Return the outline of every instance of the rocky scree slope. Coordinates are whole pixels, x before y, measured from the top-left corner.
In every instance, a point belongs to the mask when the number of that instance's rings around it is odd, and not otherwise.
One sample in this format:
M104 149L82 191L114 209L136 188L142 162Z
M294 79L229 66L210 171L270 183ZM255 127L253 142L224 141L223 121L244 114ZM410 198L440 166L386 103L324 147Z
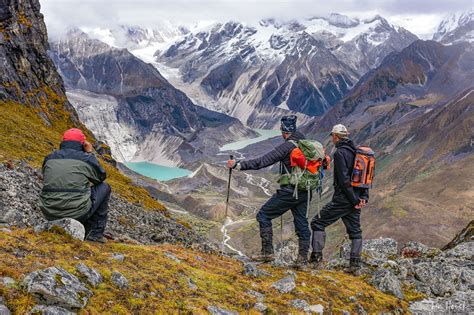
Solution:
M148 211L137 205L132 204L113 194L109 206L109 219L106 231L106 237L118 241L147 244L168 242L169 243L179 243L189 246L193 244L201 245L210 250L215 247L188 228L168 217L166 213L159 211ZM10 162L6 165L0 165L0 223L23 228L37 226L45 221L39 208L39 195L42 189L41 172L23 163L14 164Z

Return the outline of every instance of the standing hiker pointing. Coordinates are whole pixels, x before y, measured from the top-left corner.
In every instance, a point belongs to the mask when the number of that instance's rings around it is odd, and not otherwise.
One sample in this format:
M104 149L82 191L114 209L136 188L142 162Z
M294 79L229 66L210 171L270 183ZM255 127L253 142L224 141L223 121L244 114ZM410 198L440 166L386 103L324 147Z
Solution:
M295 230L299 240L299 244L298 257L296 262L296 266L303 266L307 264L307 259L310 243L311 234L306 217L308 194L302 192L295 198L294 194L295 186L280 181L280 187L277 191L260 209L256 217L259 224L262 243L261 255L256 259L268 262L273 260L274 249L272 240L273 240L272 220L281 216L290 209L294 219ZM296 116L292 115L282 117L281 122L281 132L285 142L279 145L269 152L261 157L254 159L241 161L229 160L226 166L233 169L248 170L258 170L275 164L280 162L280 174L284 175L291 169L290 156L292 152L296 147L295 143L305 138L304 135L296 130Z

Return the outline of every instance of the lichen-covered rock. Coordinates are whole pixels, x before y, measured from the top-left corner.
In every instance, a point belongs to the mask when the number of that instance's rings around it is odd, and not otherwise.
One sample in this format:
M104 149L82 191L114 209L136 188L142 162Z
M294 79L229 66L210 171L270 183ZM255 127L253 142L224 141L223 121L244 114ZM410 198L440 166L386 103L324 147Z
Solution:
M288 276L272 284L272 287L279 291L281 293L288 293L292 291L296 288L295 279L293 276Z
M450 249L443 252L440 256L446 258L453 258L469 260L473 261L474 259L474 241L469 241L467 242L461 243L456 246L455 247Z
M292 266L297 257L298 250L298 246L295 242L291 241L284 241L282 245L277 246L276 250L275 251L275 258L273 262L272 263L273 266L283 267Z
M380 238L378 239L372 239L364 240L363 242L362 259L365 260L372 258L385 260L397 257L398 255L398 243L394 239L388 238ZM348 259L350 258L350 252L351 242L347 240L342 246L340 252L340 257Z
M238 315L238 312L232 311L227 310L216 306L208 306L208 308L207 309L210 314L215 315Z
M305 300L299 299L295 299L297 300L291 300L290 302L290 306L299 310L304 311L308 311L310 306L308 302Z
M265 297L264 294L261 293L253 290L247 290L246 293L250 296L255 298L259 302L263 302Z
M324 308L321 304L318 304L314 305L310 305L308 311L309 309L309 312L317 314L323 314L324 312Z
M269 307L265 304L261 302L257 302L254 306L254 309L260 312L265 312L268 308Z
M164 255L168 258L176 262L177 263L181 263L181 260L173 254L168 252L165 252Z
M111 276L111 282L118 288L122 290L124 290L128 288L129 287L129 283L127 279L124 275L117 271L114 271Z
M56 306L37 305L31 309L30 314L32 314L39 315L37 314L46 315L74 315L78 313L74 312L73 312L64 308Z
M34 271L25 277L23 284L26 289L36 300L38 302L45 305L52 305L64 307L69 309L82 308L86 306L89 298L94 294L76 277L60 267L50 267L43 270Z
M267 272L259 269L255 263L249 262L245 262L244 264L244 268L243 273L245 276L256 277L268 276L271 275Z
M12 278L8 277L0 277L0 284L1 284L7 287L11 287L15 285L16 281Z
M85 237L85 229L83 225L78 221L74 219L70 218L58 219L60 220L49 221L43 224L36 226L34 230L37 233L44 231L51 231L60 233L64 233L71 236L73 238L83 241Z
M125 258L126 257L122 254L118 253L113 253L112 255L112 259L117 261L120 262L124 262Z
M401 287L400 281L398 279L390 270L381 268L381 269L377 270L373 276L371 282L378 288L383 292L392 294L402 300L404 297Z
M11 313L9 309L5 305L1 304L0 305L0 315L10 315Z
M415 315L434 314L474 314L474 293L471 289L470 291L464 292L458 291L449 297L441 298L435 298L425 299L421 301L417 301L411 304L409 308L410 312Z
M95 288L96 288L103 282L103 278L101 274L97 271L94 269L89 267L82 263L79 263L76 267L77 272L83 277L85 278L87 282Z

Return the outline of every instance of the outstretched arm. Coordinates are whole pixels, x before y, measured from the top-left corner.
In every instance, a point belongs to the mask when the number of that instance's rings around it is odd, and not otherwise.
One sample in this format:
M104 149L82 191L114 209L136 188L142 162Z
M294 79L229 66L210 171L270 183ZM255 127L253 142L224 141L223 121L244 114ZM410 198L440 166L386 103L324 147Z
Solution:
M293 143L285 142L266 154L258 158L249 160L245 160L240 162L240 170L256 170L264 168L272 165L281 161L285 159L285 158L294 147Z

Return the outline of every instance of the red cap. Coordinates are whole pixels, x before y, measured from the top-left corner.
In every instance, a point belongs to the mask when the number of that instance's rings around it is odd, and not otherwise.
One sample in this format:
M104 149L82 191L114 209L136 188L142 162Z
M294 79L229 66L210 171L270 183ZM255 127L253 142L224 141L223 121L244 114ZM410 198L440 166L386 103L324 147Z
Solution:
M66 131L63 136L63 140L66 141L78 141L84 144L85 140L85 136L81 130L76 128L73 128Z

